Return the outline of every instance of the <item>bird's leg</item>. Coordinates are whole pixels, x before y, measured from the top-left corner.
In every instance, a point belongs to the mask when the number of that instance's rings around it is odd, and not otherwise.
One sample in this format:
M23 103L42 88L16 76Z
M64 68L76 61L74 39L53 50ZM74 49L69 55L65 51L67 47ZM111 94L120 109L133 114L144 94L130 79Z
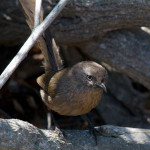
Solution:
M52 113L53 112L49 111L47 113L47 129L52 130L53 130L52 123Z
M55 130L55 131L58 135L60 137L63 139L64 139L65 135L60 129L58 124L53 114L53 111L49 110L47 114L47 129L51 130ZM51 125L54 124L54 126Z
M95 128L94 127L93 123L92 123L88 114L83 115L81 116L83 120L87 121L88 122L88 126L90 134L93 134L96 145L97 145L97 132Z

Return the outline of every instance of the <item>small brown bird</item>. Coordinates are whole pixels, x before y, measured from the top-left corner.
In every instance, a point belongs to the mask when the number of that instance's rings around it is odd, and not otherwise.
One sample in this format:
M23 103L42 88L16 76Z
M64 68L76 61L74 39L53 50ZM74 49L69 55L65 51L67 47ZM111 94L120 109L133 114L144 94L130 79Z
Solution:
M91 61L84 61L76 64L72 67L70 68L66 68L60 71L56 72L52 71L48 72L37 78L37 82L40 86L43 89L39 92L41 92L41 96L43 101L47 106L50 109L56 112L61 115L72 116L76 116L88 113L90 111L97 106L101 98L104 89L105 92L106 90L105 83L107 72L102 66L95 62Z

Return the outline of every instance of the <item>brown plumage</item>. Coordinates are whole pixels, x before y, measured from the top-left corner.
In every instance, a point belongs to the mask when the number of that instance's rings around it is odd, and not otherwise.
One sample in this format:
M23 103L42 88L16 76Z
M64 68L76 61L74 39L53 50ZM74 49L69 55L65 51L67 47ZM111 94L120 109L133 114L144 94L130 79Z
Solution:
M84 61L79 63L78 63L70 68L66 68L60 71L56 72L52 71L53 72L48 72L39 77L38 76L37 82L40 86L43 89L39 92L41 92L41 96L43 101L47 106L50 109L62 115L72 116L76 116L88 113L92 109L96 107L100 100L104 89L106 91L105 83L106 77L107 72L106 71L102 66L94 62L90 61Z
M103 89L106 90L105 84L106 74L106 70L100 65L94 62L90 61L84 61L76 64L70 68L66 68L59 71L50 71L52 70L56 70L56 64L59 69L63 68L63 64L59 56L59 52L57 46L53 40L51 44L51 38L47 32L39 38L39 44L44 56L45 61L45 71L46 73L41 76L37 79L37 83L41 86L41 96L43 101L47 106L50 109L62 115L75 116L85 114L95 107L96 107L100 100L103 92ZM33 28L34 8L35 7L34 0L19 0L23 8L26 15L27 22L31 29ZM52 58L51 54L55 55ZM41 16L41 22L43 17ZM43 14L43 11L40 13Z

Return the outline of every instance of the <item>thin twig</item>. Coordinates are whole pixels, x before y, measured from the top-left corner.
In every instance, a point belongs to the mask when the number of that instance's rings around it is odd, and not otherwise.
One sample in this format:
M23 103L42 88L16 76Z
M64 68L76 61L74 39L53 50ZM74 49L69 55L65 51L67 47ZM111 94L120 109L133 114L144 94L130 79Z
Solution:
M35 11L34 24L34 28L35 28L40 24L40 20L41 8L42 0L35 0Z
M47 114L47 129L51 129L52 123L51 111L48 111Z
M44 20L40 25L35 28L27 40L21 48L17 54L5 69L1 75L0 78L0 90L6 82L15 70L24 59L27 55L30 49L32 48L36 41L41 35L48 27L58 15L65 6L69 0L60 0L59 2L50 13Z
M40 23L41 9L42 0L35 0L35 10L34 23L34 28L36 28ZM47 129L51 130L49 129L51 129L51 124L52 122L51 117L51 113L49 110L47 113Z

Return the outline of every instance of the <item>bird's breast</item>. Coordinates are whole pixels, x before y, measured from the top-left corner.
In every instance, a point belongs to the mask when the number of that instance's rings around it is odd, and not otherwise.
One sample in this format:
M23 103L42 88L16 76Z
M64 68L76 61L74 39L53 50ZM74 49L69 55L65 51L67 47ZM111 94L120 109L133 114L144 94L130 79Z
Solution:
M73 96L68 99L67 100L67 96L65 100L61 100L62 99L56 100L59 101L58 105L52 106L52 109L57 112L61 115L72 116L76 116L88 113L89 112L98 105L99 102L101 98L102 92L103 91L99 90L94 92L93 91L85 92L84 94L79 92L77 95L77 93L73 95ZM60 100L61 101L61 105L60 102Z

